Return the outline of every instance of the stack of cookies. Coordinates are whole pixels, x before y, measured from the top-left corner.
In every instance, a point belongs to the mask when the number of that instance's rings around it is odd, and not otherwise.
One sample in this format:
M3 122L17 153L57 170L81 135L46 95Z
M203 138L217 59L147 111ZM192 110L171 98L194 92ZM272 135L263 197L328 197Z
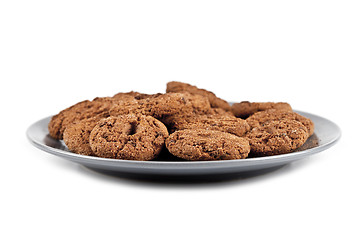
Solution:
M136 92L117 93L112 97L100 97L80 102L60 112L52 118L48 126L50 136L59 140L63 140L70 151L78 154L117 159L123 159L145 161L154 159L166 149L173 155L179 158L190 161L243 159L249 156L267 156L288 153L300 148L314 132L314 125L311 120L294 112L288 103L260 102L242 102L231 105L211 92L186 83L176 82L168 82L166 93L148 94Z

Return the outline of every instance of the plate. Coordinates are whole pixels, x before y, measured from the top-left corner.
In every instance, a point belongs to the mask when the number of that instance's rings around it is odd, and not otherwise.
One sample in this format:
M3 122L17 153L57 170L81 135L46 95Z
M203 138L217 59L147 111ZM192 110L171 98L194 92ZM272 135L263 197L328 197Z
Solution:
M280 155L231 160L213 161L183 161L180 159L172 159L170 154L163 154L161 159L156 159L152 161L144 161L124 160L110 159L76 154L69 151L63 141L56 140L50 137L48 131L47 127L51 117L44 118L32 124L27 131L27 137L34 146L46 152L66 159L92 169L102 171L107 171L128 174L181 176L182 175L201 175L234 174L260 170L273 169L307 157L325 150L334 145L339 139L341 135L340 129L336 124L329 120L319 116L305 112L297 111L296 112L311 119L315 125L315 131L313 136L309 138L302 148L295 152Z

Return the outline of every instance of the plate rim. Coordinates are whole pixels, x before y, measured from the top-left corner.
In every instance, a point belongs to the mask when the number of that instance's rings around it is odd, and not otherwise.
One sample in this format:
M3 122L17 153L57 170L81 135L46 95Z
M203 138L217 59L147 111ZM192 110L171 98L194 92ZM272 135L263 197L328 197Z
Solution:
M26 135L29 141L36 147L45 152L68 159L73 160L77 160L80 162L91 164L106 165L112 163L120 164L120 163L133 165L133 167L138 167L140 166L145 168L160 167L190 167L188 168L197 167L226 167L233 166L233 164L240 163L244 164L249 163L252 165L257 164L261 164L269 162L276 162L278 159L280 163L287 159L298 159L303 156L304 157L324 151L337 143L340 139L342 134L339 126L332 121L318 115L298 110L292 110L302 115L309 115L326 121L332 125L336 131L336 136L328 142L318 146L308 149L302 151L270 156L257 157L251 158L227 160L194 161L143 161L119 159L104 158L93 156L82 155L49 146L38 141L33 137L31 133L35 127L45 120L50 120L53 115L40 119L29 126L26 131Z

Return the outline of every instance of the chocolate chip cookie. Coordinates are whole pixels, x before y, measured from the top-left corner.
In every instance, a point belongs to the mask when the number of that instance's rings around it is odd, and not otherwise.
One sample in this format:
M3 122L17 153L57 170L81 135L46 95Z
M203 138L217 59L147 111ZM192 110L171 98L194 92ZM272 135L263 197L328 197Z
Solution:
M265 122L265 123L252 129L247 135L250 144L252 156L266 156L282 154L288 153L293 151L301 146L305 143L309 136L307 128L300 122L295 120L285 119L277 120Z
M169 135L166 127L158 120L150 116L138 115L129 114L131 115L123 115L116 117L110 117L100 120L91 132L89 140L91 149L96 156L107 158L122 159L145 161L154 159L160 152L164 145L165 140Z
M248 124L249 124L251 128L257 127L265 123L270 121L287 119L290 120L295 120L300 122L307 128L309 136L311 136L314 132L314 124L310 119L303 116L295 112L282 110L270 109L271 110L262 111L254 114L248 118L246 120Z
M173 133L166 139L166 146L170 153L177 157L192 161L203 160L220 160L239 159L246 158L250 151L249 141L245 138L240 137L227 133L218 131L199 129L186 129L184 130L180 130Z

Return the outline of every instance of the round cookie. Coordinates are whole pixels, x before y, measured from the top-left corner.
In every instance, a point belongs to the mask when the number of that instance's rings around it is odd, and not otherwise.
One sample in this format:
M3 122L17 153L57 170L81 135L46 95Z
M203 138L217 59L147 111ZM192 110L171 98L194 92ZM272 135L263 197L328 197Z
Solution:
M78 103L70 107L63 110L59 113L57 115L53 116L48 125L48 128L50 136L56 139L63 139L63 133L65 129L68 125L81 120L99 115L100 116L105 117L109 116L109 111L112 105L114 104L115 100L111 98L105 97L103 98L96 98L92 101L86 100Z
M247 139L236 136L228 133L218 131L199 129L187 129L183 130L180 130L173 133L166 139L166 146L169 152L175 156L181 158L192 161L203 160L225 160L246 158L251 150Z
M154 159L160 152L164 145L165 140L168 136L168 132L165 126L158 120L150 116L138 115L131 115L123 115L116 117L110 117L100 120L91 132L89 140L91 149L96 156L107 158L137 160L144 161Z
M88 156L94 155L92 151L90 146L89 141L90 134L94 127L95 127L99 120L104 119L100 116L95 116L97 117L87 118L89 119L84 119L78 122L70 124L71 125L67 126L63 134L63 138L64 142L70 151L74 152L75 153L85 155L90 155Z
M250 127L246 121L242 119L225 115L196 115L188 117L182 117L184 116L178 117L174 116L171 124L167 126L169 127L171 132L179 130L188 129L200 129L213 130L230 133L236 135L240 137L244 136L244 134L250 130Z
M256 156L266 156L282 154L291 152L304 144L309 136L308 131L304 125L298 121L286 119L276 120L267 122L260 126L253 128L247 135L250 144L251 150L251 155Z
M201 95L208 98L212 108L221 108L227 111L228 111L232 110L228 102L222 99L217 97L214 93L204 89L200 89L195 86L185 83L175 81L169 82L167 84L166 92L188 92L194 94Z
M264 111L270 109L274 109L292 111L290 104L283 102L252 102L244 101L239 103L235 103L231 106L231 110L236 117L239 117L244 119L259 111Z
M264 111L258 112L246 119L247 123L249 124L251 128L258 127L263 124L270 121L277 120L284 120L282 119L295 120L301 122L307 129L310 137L314 132L314 124L311 120L311 119L305 117L297 113L290 111L279 110L273 109L272 109Z

